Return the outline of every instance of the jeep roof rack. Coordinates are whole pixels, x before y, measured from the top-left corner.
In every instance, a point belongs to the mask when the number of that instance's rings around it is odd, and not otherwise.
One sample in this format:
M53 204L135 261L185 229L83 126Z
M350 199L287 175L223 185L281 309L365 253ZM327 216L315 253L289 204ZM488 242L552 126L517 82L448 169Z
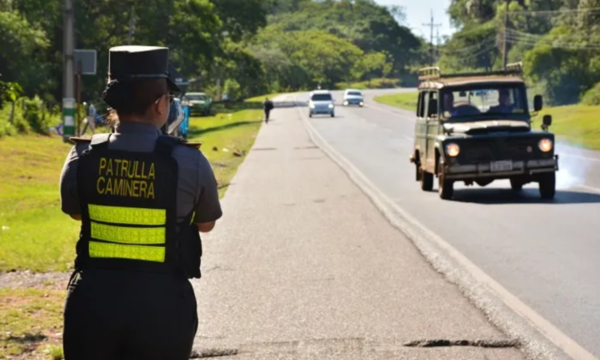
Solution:
M446 74L442 74L439 67L428 67L420 69L418 73L419 75L418 77L420 81L433 80L438 80L446 78L471 77L480 76L478 77L489 76L504 76L511 75L522 76L523 72L523 65L521 61L516 63L507 64L507 65L505 70L492 71L478 72L460 73Z

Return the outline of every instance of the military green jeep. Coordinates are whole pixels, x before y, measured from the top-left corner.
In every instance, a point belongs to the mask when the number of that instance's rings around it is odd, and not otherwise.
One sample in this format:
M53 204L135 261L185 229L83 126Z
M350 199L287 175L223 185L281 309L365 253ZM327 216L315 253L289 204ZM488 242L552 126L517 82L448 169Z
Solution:
M533 131L531 117L537 115L544 103L540 94L533 98L533 113L529 110L526 85L522 77L522 63L508 64L506 70L480 73L442 74L437 66L419 70L419 94L416 115L414 150L409 159L415 164L416 180L420 181L422 190L431 192L435 175L438 179L439 196L443 199L452 199L455 182L462 181L468 186L475 183L483 187L498 179L509 179L513 191L520 191L526 183L537 182L541 198L552 199L555 195L555 177L558 170L558 156L554 152L554 134L548 131L552 119L550 115L543 116L542 131Z
M200 115L203 116L208 116L211 112L212 102L212 98L208 97L205 93L201 92L187 92L182 98L182 105L189 106L190 116Z

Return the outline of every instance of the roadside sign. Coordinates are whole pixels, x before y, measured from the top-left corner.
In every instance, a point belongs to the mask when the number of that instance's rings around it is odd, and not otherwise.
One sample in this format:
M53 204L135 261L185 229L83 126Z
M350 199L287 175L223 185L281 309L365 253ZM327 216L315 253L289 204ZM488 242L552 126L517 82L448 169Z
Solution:
M91 50L75 49L74 52L74 59L73 63L75 68L73 69L76 74L78 71L78 67L81 66L81 75L96 75L97 67L97 50Z

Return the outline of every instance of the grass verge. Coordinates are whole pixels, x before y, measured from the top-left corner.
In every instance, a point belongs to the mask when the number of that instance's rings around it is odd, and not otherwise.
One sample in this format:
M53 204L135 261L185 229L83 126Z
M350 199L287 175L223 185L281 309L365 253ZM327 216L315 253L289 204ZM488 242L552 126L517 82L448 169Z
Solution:
M65 292L59 291L39 289L0 289L0 359L44 359L59 360L63 358L62 349L62 316Z
M0 272L16 270L31 270L37 272L69 270L73 259L79 224L61 213L58 185L62 165L71 146L62 142L61 138L56 136L47 137L27 135L4 138L0 140L0 176L2 183L0 190ZM41 288L7 288L0 282L0 359L62 359L62 313L66 291ZM218 108L215 116L190 119L189 141L201 141L203 151L213 166L218 183L220 197L224 195L235 173L253 144L262 122L262 107L259 102L265 97L259 97L240 104L232 104L227 108Z
M594 150L600 151L600 125L597 120L597 117L600 112L600 106L575 105L552 107L546 108L539 112L533 119L533 129L539 129L541 125L542 116L548 114L553 116L553 124L549 129L555 134L559 140L572 145ZM378 96L374 100L380 103L404 109L413 112L415 111L417 102L417 92L406 93Z
M245 100L246 103L250 103L257 102L262 104L262 101L267 97L272 100L277 96L282 95L281 93L272 93L274 94L263 95L251 98Z
M335 84L336 89L357 89L361 90L372 89L379 89L396 88L400 86L400 81L396 79L372 79L371 81L353 82L343 82Z
M60 212L60 201L58 189L60 174L65 158L71 146L62 142L59 136L48 136L21 135L0 139L0 177L2 181L0 188L0 272L16 270L31 270L36 272L55 271L68 271L74 257L74 250L80 224ZM256 108L257 102L233 104L229 109L219 109L215 116L198 118L192 118L190 122L190 140L203 142L202 150L213 165L220 189L220 195L223 196L232 178L254 141L262 120L262 111Z
M60 210L60 201L58 189L60 174L65 158L71 147L56 136L49 137L30 135L21 135L0 139L0 177L2 181L0 188L0 271L19 270L29 269L33 271L65 271L69 267L74 255L74 247L78 231L78 223L64 215Z
M375 101L384 104L404 109L410 111L415 111L417 105L418 97L418 92L409 92L407 93L403 93L379 96L374 98Z
M235 173L253 144L263 119L263 114L262 110L255 109L248 103L231 104L229 109L220 108L215 116L192 118L190 120L189 137L190 141L202 141L202 151L211 163L218 183L220 197L223 197ZM249 108L244 109L245 105Z
M571 106L551 107L540 111L539 115L534 118L533 127L539 129L542 123L542 116L548 114L553 116L553 123L549 129L555 133L560 140L571 145L585 148L600 151L600 125L598 122L598 114L600 114L600 106L570 105Z

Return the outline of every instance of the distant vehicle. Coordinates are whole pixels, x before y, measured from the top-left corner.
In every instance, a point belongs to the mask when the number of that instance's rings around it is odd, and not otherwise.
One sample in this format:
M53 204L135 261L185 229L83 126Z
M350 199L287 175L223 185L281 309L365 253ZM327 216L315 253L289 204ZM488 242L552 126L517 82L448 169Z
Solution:
M311 93L308 104L309 106L309 117L312 117L313 115L322 114L330 115L331 117L335 117L335 109L334 100L332 95L330 91L326 90L316 90Z
M344 106L355 105L362 107L364 106L364 98L362 93L360 90L348 89L344 92L343 104Z
M187 92L182 98L182 104L189 107L190 115L191 116L197 115L206 116L210 115L211 111L212 103L212 99L203 92Z
M533 112L529 108L526 86L522 76L522 63L508 64L506 70L476 73L442 74L437 66L419 70L419 93L416 114L414 145L410 161L415 164L416 180L420 181L422 190L431 192L435 175L438 179L438 192L442 199L452 199L454 182L462 181L467 185L485 186L498 179L509 179L513 191L519 192L525 184L535 182L539 184L540 198L551 199L555 197L556 175L558 168L558 155L555 155L554 134L548 131L553 119L550 115L543 116L541 131L531 130L531 117L536 115L544 107L541 94L534 97Z

